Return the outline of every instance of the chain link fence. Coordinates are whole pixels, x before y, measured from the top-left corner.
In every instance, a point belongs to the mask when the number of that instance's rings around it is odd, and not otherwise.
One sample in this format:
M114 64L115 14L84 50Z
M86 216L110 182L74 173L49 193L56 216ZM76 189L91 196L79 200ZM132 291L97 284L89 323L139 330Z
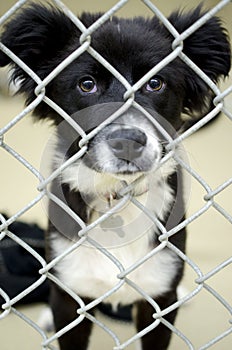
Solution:
M188 256L182 253L170 243L169 238L184 228L195 222L213 208L219 214L229 223L232 223L230 208L225 208L218 198L229 189L232 183L232 177L225 180L222 173L220 185L213 189L202 176L191 166L171 150L189 138L221 112L224 118L232 121L232 113L225 102L232 91L232 85L222 90L215 85L183 52L183 41L187 38L222 9L232 11L232 5L230 0L218 1L217 5L209 10L203 17L182 33L178 33L158 8L155 1L145 0L141 1L151 12L157 16L174 37L171 54L154 67L133 86L91 46L91 37L92 33L128 3L133 1L123 0L119 1L92 25L86 29L76 16L59 0L50 1L64 11L72 20L82 33L80 41L82 45L68 57L42 81L29 67L5 46L0 42L0 49L5 53L33 79L37 85L35 92L37 97L24 109L0 130L0 146L7 154L24 167L40 182L37 188L38 193L35 198L7 219L1 214L0 219L0 242L4 242L6 238L10 239L27 251L38 261L41 266L39 270L40 277L31 285L13 298L9 297L4 289L0 289L0 294L4 300L0 320L5 320L12 312L35 330L41 337L41 349L56 349L54 342L64 333L82 321L86 317L110 336L113 340L115 350L127 349L129 345L140 339L144 332L139 333L122 343L116 333L109 327L102 323L100 319L91 315L89 311L95 306L117 291L126 283L150 303L154 308L154 322L144 331L147 332L154 328L161 322L171 329L174 334L182 340L183 349L196 349L195 345L181 330L165 321L164 316L176 308L184 306L204 290L223 306L227 314L228 328L197 349L202 350L211 348L220 343L225 337L231 337L232 329L232 308L231 301L227 300L215 289L210 286L210 279L232 264L232 256L219 263L205 274L199 265ZM187 65L200 76L215 94L214 107L209 113L174 140L170 136L167 140L169 153L162 160L160 167L172 157L184 170L202 188L204 204L171 230L167 231L160 221L148 211L147 214L159 228L162 234L159 238L161 244L142 259L136 262L129 269L124 269L120 261L115 258L111 251L105 248L92 239L89 234L98 224L104 221L127 202L131 201L138 209L146 212L146 208L130 195L131 188L126 187L121 194L122 198L118 205L110 210L90 225L87 225L56 197L48 189L50 182L86 152L88 141L102 129L104 124L87 134L53 101L46 96L46 86L66 67L86 51L105 67L126 89L124 97L125 102L118 112L106 120L106 124L115 119L132 105L142 111L142 107L134 101L135 92L170 62L178 57ZM45 178L40 170L31 165L17 150L12 148L5 140L8 132L17 126L17 124L38 106L42 101L46 102L49 106L59 113L81 136L81 150L54 172ZM81 226L80 239L49 264L30 245L11 232L8 227L45 198L49 198L64 209ZM102 252L118 269L118 282L115 287L88 305L83 304L82 299L53 275L51 269L62 259L86 242ZM161 310L145 291L131 281L129 274L166 246L184 260L189 270L193 271L195 287L167 309ZM55 334L48 334L35 322L26 316L15 304L44 283L48 278L58 285L74 298L79 306L77 319ZM22 0L16 2L14 6L0 18L0 27L11 17L28 1ZM231 289L231 279L227 287ZM221 244L227 244L224 240Z

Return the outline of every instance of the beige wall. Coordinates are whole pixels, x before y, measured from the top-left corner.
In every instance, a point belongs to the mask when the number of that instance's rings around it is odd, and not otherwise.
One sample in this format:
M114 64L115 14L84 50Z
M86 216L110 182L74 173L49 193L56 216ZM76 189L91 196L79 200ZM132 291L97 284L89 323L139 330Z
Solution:
M98 11L105 11L115 5L116 0L108 0L104 1L100 0L62 0L74 13L79 14L83 11L97 12ZM203 1L195 0L153 0L153 3L166 15L177 8L190 9L200 4ZM139 15L148 16L152 15L152 13L141 1L137 0L130 0L117 14L120 16L126 16L126 17ZM219 14L223 19L227 28L232 34L232 4L229 11L228 6L226 6L225 10L221 10ZM17 2L16 0L10 0L6 1L0 1L0 15L1 15ZM205 0L203 2L206 9L213 7L221 1L219 0Z
M74 13L80 13L83 11L89 11L93 12L100 11L105 11L111 7L116 4L116 0L108 0L104 1L100 0L62 0ZM153 3L158 6L161 11L167 15L174 9L181 7L184 8L191 8L201 3L201 1L197 0L153 0ZM151 13L147 8L141 1L137 0L130 0L123 8L118 14L125 16L144 15L150 15ZM10 0L6 1L0 1L0 14L2 14L6 11L18 1L15 0ZM206 0L204 2L206 7L212 7L217 4L220 0Z

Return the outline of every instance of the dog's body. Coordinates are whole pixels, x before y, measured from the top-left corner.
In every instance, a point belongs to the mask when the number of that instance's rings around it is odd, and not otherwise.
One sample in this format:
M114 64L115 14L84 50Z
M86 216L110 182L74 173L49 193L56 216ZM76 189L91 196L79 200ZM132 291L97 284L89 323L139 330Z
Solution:
M78 216L77 221L51 198L49 213L48 246L49 261L83 240L83 244L57 262L52 272L61 282L78 296L74 299L55 283L52 287L51 300L56 329L60 330L79 317L77 311L80 307L77 301L80 296L86 304L115 288L103 301L114 306L132 304L136 307L136 325L139 332L153 323L154 307L139 290L154 300L162 310L176 302L176 290L183 274L183 261L174 250L167 247L150 254L160 243L159 239L161 224L168 230L180 222L184 215L181 172L178 165L171 157L160 167L160 163L167 152L165 146L167 139L164 132L158 128L156 122L173 138L182 124L181 112L203 114L207 112L208 100L212 94L206 84L180 59L176 58L135 92L135 102L149 111L150 118L136 108L130 108L90 138L86 153L63 170L60 177L53 180L51 192ZM96 127L121 106L126 89L113 75L89 54L85 51L46 86L46 96L56 103L78 123L87 134ZM26 9L7 25L1 41L17 55L42 79L79 46L80 32L66 15L54 9L34 5ZM132 85L164 58L172 52L173 37L156 18L149 20L138 18L129 20L113 17L92 34L91 46L107 60ZM214 17L184 41L184 53L204 71L215 83L221 75L227 75L230 67L230 50L227 36L218 19ZM54 165L55 169L80 151L79 143L81 139L67 122L62 123L62 117L43 101L35 109L35 115L40 118L49 118L57 127L57 136ZM61 350L86 350L92 323L86 318L59 338ZM170 329L161 323L142 337L142 350L167 350L170 338ZM14 65L14 77L21 80L20 91L26 93L28 104L35 99L34 91L36 84L22 69ZM201 16L199 8L187 15L175 13L168 18L178 31L183 32ZM185 228L169 238L169 243L181 251L185 252ZM109 210L116 210L110 217L99 222L87 235L87 239L79 237L80 229L106 216ZM151 256L128 274L125 283L121 282L119 275L148 254ZM122 190L132 183L134 201L127 200L119 209L115 209L125 198ZM80 19L87 28L101 16L85 14ZM166 321L173 323L176 315L176 309L164 316ZM2 53L0 57L0 65L10 64L10 59ZM110 258L105 251L96 248L96 244L107 248ZM146 211L139 209L140 204L145 207ZM86 108L82 114L78 113Z

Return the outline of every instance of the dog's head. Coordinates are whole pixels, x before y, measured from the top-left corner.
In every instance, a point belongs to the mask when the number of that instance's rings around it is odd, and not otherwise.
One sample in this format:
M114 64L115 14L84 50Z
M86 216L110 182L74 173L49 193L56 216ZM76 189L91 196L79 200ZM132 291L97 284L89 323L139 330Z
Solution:
M53 101L69 115L76 115L79 123L77 112L86 108L94 108L85 120L84 130L88 132L107 119L102 110L95 113L95 106L107 104L121 104L125 98L126 88L124 79L132 86L173 51L172 46L174 37L156 17L149 19L138 18L130 19L120 19L113 17L92 33L90 51L84 51L52 80L46 86L46 96ZM176 57L145 82L134 91L134 99L140 106L152 111L152 119L145 117L143 113L131 108L112 123L107 125L89 141L88 152L83 159L83 165L102 173L121 174L132 174L150 172L163 153L163 139L152 120L160 122L159 117L171 124L176 131L182 124L181 112L191 115L204 115L209 107L209 99L214 95L208 86L181 58ZM1 41L35 72L42 80L65 59L78 48L80 44L81 32L68 16L56 9L37 5L32 5L23 10L5 26ZM214 17L184 40L183 51L212 81L217 82L220 77L228 74L230 67L230 48L227 35L218 18ZM9 57L2 52L0 56L0 66L12 64L14 68L13 79L19 79L20 83L19 91L26 94L28 104L35 99L36 83L24 70L11 61ZM195 10L186 14L175 12L168 19L180 34L202 16L200 6ZM39 119L50 118L57 126L63 118L47 103L43 101L35 109L35 114ZM79 18L86 27L91 26L101 15L84 14ZM120 81L115 74L107 69L107 62L103 65L96 59L98 53L124 78ZM76 142L68 151L70 156L80 148Z

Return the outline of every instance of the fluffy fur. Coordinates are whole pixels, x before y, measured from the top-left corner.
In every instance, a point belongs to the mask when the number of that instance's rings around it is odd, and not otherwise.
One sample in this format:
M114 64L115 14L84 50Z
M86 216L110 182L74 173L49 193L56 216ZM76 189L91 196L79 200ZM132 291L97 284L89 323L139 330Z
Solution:
M213 95L208 86L181 59L176 58L135 93L135 101L151 112L151 119L146 118L139 110L131 108L116 120L106 126L90 139L86 153L68 167L53 181L51 191L78 216L76 221L63 209L51 201L49 211L50 220L47 236L47 251L49 260L54 259L72 246L73 242L78 242L81 223L91 224L111 209L115 210L114 214L102 221L89 233L89 237L108 248L110 252L126 269L149 253L159 245L159 226L131 202L116 210L124 185L134 183L133 192L134 198L163 223L167 230L179 223L184 215L181 171L172 159L159 168L160 163L166 152L165 145L166 139L157 127L157 120L172 138L182 125L181 113L201 117L209 108L209 101ZM80 46L80 32L74 24L64 13L52 7L33 4L25 8L6 24L0 40L39 76L42 80L61 62ZM125 88L113 75L85 51L46 86L46 96L56 103L67 113L88 133L107 119L109 114L122 105ZM131 86L172 51L173 37L156 17L149 19L139 17L132 19L121 19L113 17L91 35L91 46L124 76ZM87 303L117 286L119 268L101 252L87 242L59 261L52 271L61 281ZM162 311L176 301L176 290L183 274L183 261L171 249L165 248L154 255L126 277L141 288L156 301ZM228 75L230 67L230 49L227 34L218 18L214 17L184 41L184 53L216 83L220 77ZM38 119L50 119L57 128L53 165L55 169L78 152L81 138L67 123L63 122L63 118L45 102L41 102L34 110L34 116ZM136 308L135 324L139 332L155 321L152 317L155 309L134 289L126 283L103 301L114 306L133 303ZM51 301L56 329L61 329L77 318L78 303L56 285L52 284ZM59 338L61 350L86 350L92 324L86 319ZM20 82L19 92L25 94L28 105L35 99L36 82L2 52L0 56L0 66L13 65L13 79ZM170 330L162 324L142 337L141 344L143 350L167 349L170 339ZM202 16L201 7L189 13L175 12L168 18L180 34ZM185 229L170 237L170 242L183 252L185 251ZM102 14L84 14L79 18L87 28L94 23ZM177 311L175 310L165 316L166 320L173 324Z

